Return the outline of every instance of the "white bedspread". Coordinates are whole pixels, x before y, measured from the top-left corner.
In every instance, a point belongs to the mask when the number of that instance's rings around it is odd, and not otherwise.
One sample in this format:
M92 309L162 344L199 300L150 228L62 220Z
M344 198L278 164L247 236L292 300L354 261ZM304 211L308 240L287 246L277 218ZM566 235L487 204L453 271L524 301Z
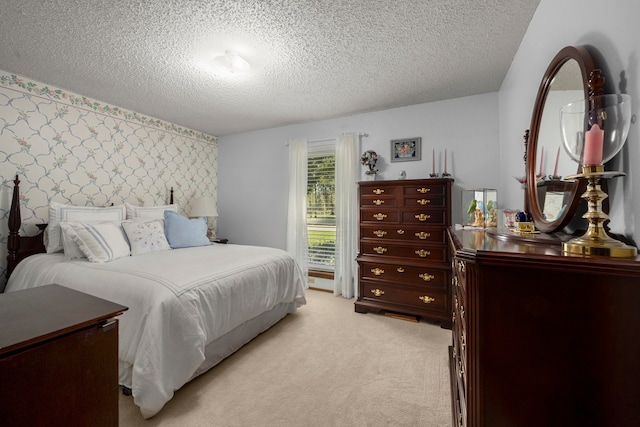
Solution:
M54 283L88 293L130 307L120 318L119 351L121 383L131 388L136 402L145 417L153 416L171 399L175 391L187 382L205 359L204 350L205 346L243 323L283 303L292 303L291 311L305 303L302 273L292 257L284 251L272 248L238 245L212 245L208 246L156 252L118 259L104 264L92 263L85 260L66 260L62 254L34 255L21 262L13 272L7 285L6 292Z

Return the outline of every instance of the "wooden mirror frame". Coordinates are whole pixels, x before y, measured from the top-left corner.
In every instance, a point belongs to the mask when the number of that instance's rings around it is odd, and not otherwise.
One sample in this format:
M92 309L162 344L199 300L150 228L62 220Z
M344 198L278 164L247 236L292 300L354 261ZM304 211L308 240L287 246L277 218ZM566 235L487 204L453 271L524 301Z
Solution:
M559 231L566 227L573 218L580 204L581 196L585 189L585 184L578 180L574 182L569 200L563 213L553 221L546 221L540 205L537 188L536 167L537 159L536 155L541 121L546 100L552 81L563 65L568 61L573 59L578 63L582 76L585 99L589 97L589 77L595 68L595 61L585 46L567 46L558 52L549 65L545 73L539 88L534 106L526 152L526 173L525 204L532 219L537 229L543 232L548 233ZM578 172L579 167L576 163Z

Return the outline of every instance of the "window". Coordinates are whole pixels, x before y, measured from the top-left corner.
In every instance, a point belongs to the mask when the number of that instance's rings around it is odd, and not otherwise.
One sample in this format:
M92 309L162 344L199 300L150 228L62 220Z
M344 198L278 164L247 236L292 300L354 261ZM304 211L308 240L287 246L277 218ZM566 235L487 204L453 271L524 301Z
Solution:
M307 221L309 266L309 270L329 271L334 272L335 262L336 224L335 211L335 142L330 145L309 144L308 155L307 210Z

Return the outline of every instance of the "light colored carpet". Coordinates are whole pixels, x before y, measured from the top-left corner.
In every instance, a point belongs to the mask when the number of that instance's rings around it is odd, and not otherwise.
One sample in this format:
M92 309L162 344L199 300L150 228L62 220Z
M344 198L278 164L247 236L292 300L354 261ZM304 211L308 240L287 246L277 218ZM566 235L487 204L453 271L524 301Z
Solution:
M182 426L271 426L451 426L450 392L447 349L451 341L451 332L429 323L415 323L374 314L359 314L354 312L353 299L349 300L320 291L308 290L307 296L308 303L242 348L213 369L182 387L160 413L147 421L142 418L131 397L120 396L120 426Z

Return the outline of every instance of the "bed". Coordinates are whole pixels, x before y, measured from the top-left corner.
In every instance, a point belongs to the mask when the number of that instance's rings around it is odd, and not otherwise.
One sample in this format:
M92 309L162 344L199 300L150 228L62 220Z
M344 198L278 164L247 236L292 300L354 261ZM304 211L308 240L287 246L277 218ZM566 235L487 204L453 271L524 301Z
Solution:
M149 418L158 413L182 385L211 368L259 334L305 303L304 282L301 270L289 254L279 249L231 244L207 244L136 252L133 234L121 233L129 239L130 254L103 261L91 261L91 255L70 257L71 249L47 253L50 243L43 244L40 236L25 238L18 234L20 223L18 202L19 182L16 176L9 224L7 285L5 292L55 283L130 307L120 318L119 347L119 383L131 392L144 417ZM86 221L82 223L64 220L59 222L59 238L66 237L66 226L80 224L105 235L98 226L116 234L115 228L103 224L118 224L117 221ZM120 227L153 224L157 231L157 219L147 220L140 218L133 222L130 218L121 222ZM165 220L164 227L170 227L170 220ZM93 215L83 211L84 219ZM77 240L82 253L82 238ZM162 214L170 218L166 208ZM49 230L49 242L54 233Z

